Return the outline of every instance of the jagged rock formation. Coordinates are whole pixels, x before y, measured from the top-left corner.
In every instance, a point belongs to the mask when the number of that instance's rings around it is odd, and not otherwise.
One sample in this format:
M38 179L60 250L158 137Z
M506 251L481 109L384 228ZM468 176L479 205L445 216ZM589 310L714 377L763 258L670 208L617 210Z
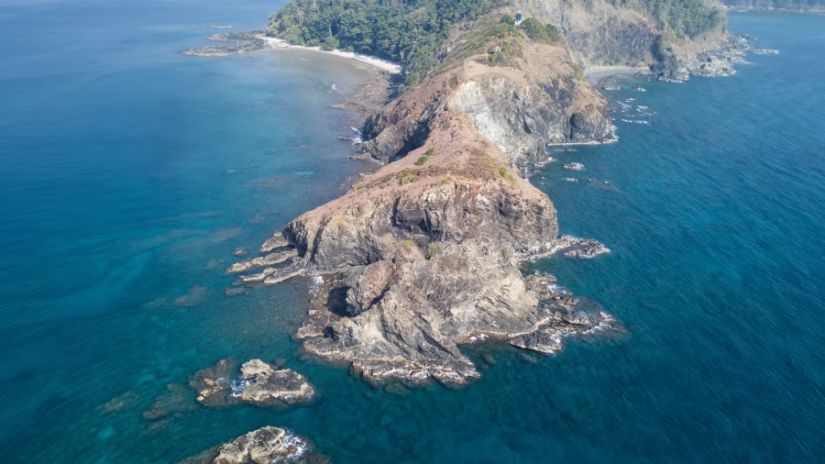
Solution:
M305 439L282 428L267 426L240 436L228 442L210 449L181 461L180 464L270 464L280 462L286 462L298 464L320 463L327 462L324 458L312 452L308 443Z
M602 1L594 1L589 8L585 2L573 2L564 9L560 24L570 47L574 54L585 66L598 65L610 65L643 66L656 60L652 53L655 42L661 35L653 21L639 12L626 8L618 8Z
M258 359L249 360L241 366L239 376L234 376L237 367L231 359L224 359L213 365L194 374L190 380L190 385L197 393L196 401L205 406L227 406L244 402L260 406L270 406L274 405L289 406L310 402L315 396L315 390L305 377L290 369L279 369Z
M374 383L397 381L415 385L434 379L448 385L466 385L480 375L471 361L460 351L458 346L492 340L543 353L557 352L566 337L616 328L614 321L596 306L571 295L547 276L523 276L521 264L536 257L561 252L571 257L592 257L608 250L595 242L559 236L556 210L546 196L521 177L517 165L545 157L545 143L560 141L608 141L612 134L605 100L577 74L575 65L563 47L518 39L519 49L505 65L491 63L496 43L485 43L478 52L442 71L388 105L367 124L367 152L389 163L376 172L365 176L341 197L299 217L261 247L265 260L253 259L230 270L254 273L241 278L245 283L277 283L299 274L322 278L314 294L308 321L295 334L307 352L326 360L350 365L353 372ZM253 270L277 262L257 273Z
M576 64L563 46L531 42L519 43L519 50L510 52L512 61L509 66L492 66L487 63L499 52L479 53L457 65L454 69L436 76L392 102L383 110L369 119L365 125L365 150L381 161L392 161L423 145L432 131L437 115L444 112L457 112L469 116L480 134L510 156L519 165L546 161L546 144L613 141L614 137L607 101L584 81ZM490 50L496 50L494 41Z
M707 76L732 74L730 67L722 64L729 61L725 51L730 45L721 7L717 1L709 0L702 7L718 12L719 20L709 19L705 30L693 31L691 35L661 27L644 6L646 1L622 2L602 0L514 0L513 5L542 20L558 25L562 31L573 56L579 64L585 67L598 66L625 66L649 68L654 76L665 80L680 81L687 79L691 74Z

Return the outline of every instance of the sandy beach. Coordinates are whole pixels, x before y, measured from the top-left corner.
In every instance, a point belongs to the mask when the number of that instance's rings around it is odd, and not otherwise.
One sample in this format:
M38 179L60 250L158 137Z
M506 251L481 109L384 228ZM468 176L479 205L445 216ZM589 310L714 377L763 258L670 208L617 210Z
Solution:
M337 50L325 50L320 47L313 47L294 45L290 44L283 40L267 36L263 33L256 36L264 41L270 48L277 48L309 50L333 55L362 62L378 68L391 74L400 74L402 69L401 65L385 60L361 54Z
M590 66L585 71L585 75L588 81L595 84L608 77L628 75L643 75L648 73L650 71L645 67L619 66Z

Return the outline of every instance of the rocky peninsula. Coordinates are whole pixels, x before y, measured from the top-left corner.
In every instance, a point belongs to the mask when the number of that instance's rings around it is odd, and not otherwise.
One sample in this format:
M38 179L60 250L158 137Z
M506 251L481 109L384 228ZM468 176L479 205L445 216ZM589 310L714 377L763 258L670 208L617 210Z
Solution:
M524 274L525 263L559 253L568 258L591 258L610 251L596 241L560 235L556 211L551 200L523 177L529 166L549 161L548 147L560 144L607 143L616 140L607 101L584 77L587 66L648 67L656 78L680 81L690 74L723 75L731 73L723 64L731 62L726 50L736 46L725 31L723 10L698 2L682 35L670 33L677 23L664 23L645 2L629 8L610 1L517 0L511 3L481 2L448 28L430 32L441 40L431 57L412 58L405 53L405 82L395 98L369 117L362 128L361 155L381 162L383 167L363 176L339 198L297 217L260 247L261 255L229 267L244 285L273 285L298 276L316 279L308 319L295 335L306 352L328 361L349 366L353 373L372 383L400 382L413 385L435 380L449 386L464 386L479 378L479 371L459 347L491 341L546 354L557 353L567 338L620 330L616 321L597 304L572 295L550 275ZM311 21L328 21L340 7L330 2L328 14L313 18L307 1L297 0L274 17L266 34L302 45L313 45ZM327 37L322 44L333 48L352 37ZM687 29L699 21L704 30ZM374 10L358 12L367 20ZM373 34L392 34L382 29Z

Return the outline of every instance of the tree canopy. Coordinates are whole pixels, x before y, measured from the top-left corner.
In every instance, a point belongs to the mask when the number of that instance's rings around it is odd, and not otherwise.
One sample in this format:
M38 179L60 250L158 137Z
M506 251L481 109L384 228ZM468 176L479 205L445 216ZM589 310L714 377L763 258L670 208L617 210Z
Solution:
M407 83L416 83L433 67L439 46L447 36L450 27L457 22L475 19L491 11L500 4L500 0L294 0L271 18L268 32L293 44L342 49L371 55L402 63Z
M724 12L718 8L712 6L704 0L605 0L613 5L628 7L643 12L652 18L663 31L679 37L694 38L704 33L716 30L724 24L725 20Z

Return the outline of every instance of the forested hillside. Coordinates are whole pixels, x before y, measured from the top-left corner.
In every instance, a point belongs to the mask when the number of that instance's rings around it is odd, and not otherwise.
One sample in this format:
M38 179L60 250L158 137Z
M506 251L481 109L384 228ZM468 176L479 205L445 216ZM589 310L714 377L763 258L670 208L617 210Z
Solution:
M419 82L436 64L438 52L453 25L460 22L477 19L493 12L515 14L514 10L522 8L522 3L509 0L294 0L271 18L267 33L293 44L347 50L379 57L403 64L406 83L413 84ZM648 35L662 33L666 38L691 39L710 31L718 31L725 26L725 14L717 2L709 0L537 0L530 5L562 13L566 10L589 10L611 5L635 10L654 21L657 31L651 31ZM534 40L563 40L557 15L555 26L530 18L519 26L521 31ZM623 31L618 31L620 43L605 43L606 47L622 47L635 45L630 43L621 43ZM587 41L604 40L597 35L583 35ZM607 21L603 26L620 25L621 21ZM545 21L553 21L555 17L544 15ZM498 21L496 16L484 22ZM514 19L508 15L510 23Z
M703 33L717 29L724 24L725 20L724 12L705 0L604 0L616 6L623 6L643 12L654 20L662 31L680 37L693 38Z
M281 10L271 19L268 32L293 44L343 49L371 55L403 63L408 82L416 82L432 67L437 49L447 35L450 26L460 21L474 19L491 11L504 2L497 0L295 0Z

